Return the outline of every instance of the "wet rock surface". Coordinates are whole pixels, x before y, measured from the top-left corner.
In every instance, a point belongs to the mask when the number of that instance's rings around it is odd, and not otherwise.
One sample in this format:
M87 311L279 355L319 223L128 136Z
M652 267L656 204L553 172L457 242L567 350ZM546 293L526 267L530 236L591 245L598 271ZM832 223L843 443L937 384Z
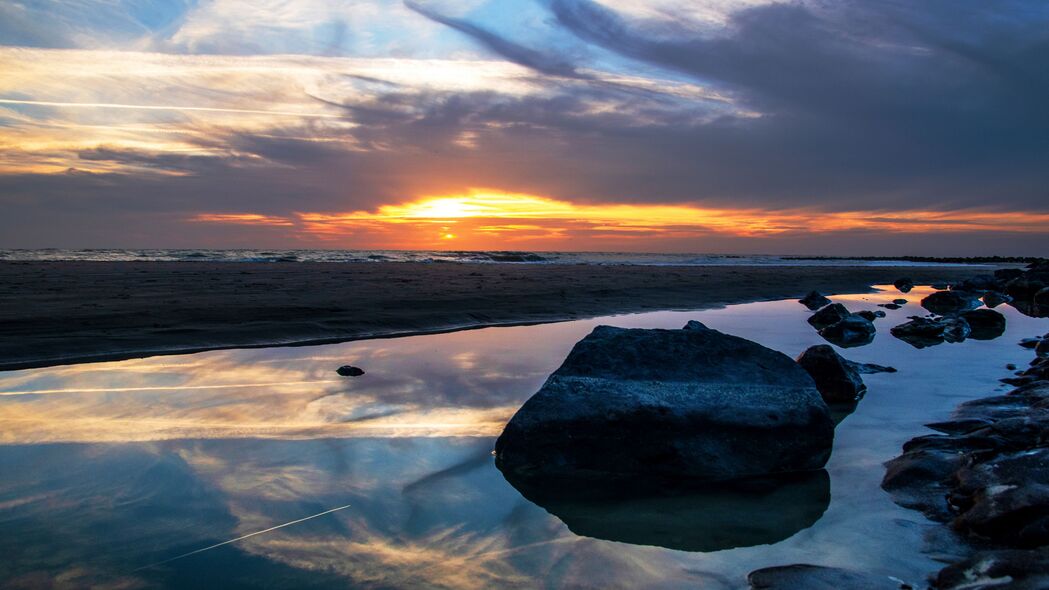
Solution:
M685 330L626 329L601 326L575 345L562 365L510 420L495 445L497 467L510 477L566 477L584 479L618 479L652 475L714 480L821 469L830 455L834 428L826 405L807 372L787 356L750 341L710 329L691 321Z
M798 364L812 377L820 394L827 403L849 403L857 401L863 396L867 389L855 366L840 356L830 345L817 345L809 348L800 355L797 359Z
M815 311L832 303L831 300L816 291L812 291L801 299L798 301L810 310Z
M862 346L870 343L875 335L876 329L872 321L856 314L851 314L841 320L820 330L819 334L825 339L834 344L844 348Z
M966 320L960 317L930 317L911 316L910 321L891 328L890 333L894 336L917 348L924 348L948 342L961 342L971 333L971 328Z
M973 292L952 290L950 291L938 291L931 294L921 300L921 306L933 313L943 315L961 313L979 307L981 303L977 295Z

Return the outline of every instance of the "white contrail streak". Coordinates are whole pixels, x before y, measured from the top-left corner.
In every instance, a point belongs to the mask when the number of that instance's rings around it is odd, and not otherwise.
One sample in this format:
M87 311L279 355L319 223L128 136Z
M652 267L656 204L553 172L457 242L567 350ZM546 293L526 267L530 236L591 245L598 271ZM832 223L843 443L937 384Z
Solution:
M81 388L33 390L0 391L0 397L43 394L80 393L103 393L126 392L153 391L200 390L246 388L271 387L338 383L338 380L319 380L315 381L300 381L261 383L202 385L129 387L121 388Z
M169 105L142 105L111 103L95 103L2 99L0 99L0 104L15 104L58 107L67 108L96 108L138 110L159 110L254 114L315 118L343 118L342 115L315 113L306 113L290 111L280 111L207 107L200 107Z
M278 525L262 530L251 533L183 554L158 562L137 568L134 572L169 563L173 561L197 554L222 546L240 541L251 537L269 532L326 515L338 511L348 508L350 504L342 506L299 519Z

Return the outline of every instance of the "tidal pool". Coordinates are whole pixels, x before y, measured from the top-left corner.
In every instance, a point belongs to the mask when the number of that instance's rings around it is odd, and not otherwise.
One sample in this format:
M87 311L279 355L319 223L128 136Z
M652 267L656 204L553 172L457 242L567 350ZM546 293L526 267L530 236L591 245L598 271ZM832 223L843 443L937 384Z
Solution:
M1007 390L997 379L1010 375L1005 364L1026 365L1033 355L1016 341L1048 331L1049 323L1000 306L1008 322L1003 337L917 349L889 335L889 328L925 311L916 304L928 288L902 295L890 287L882 292L832 297L855 311L903 297L911 302L875 322L879 332L871 345L839 351L851 360L895 366L900 372L864 375L869 393L837 428L834 451L826 470L779 486L703 486L656 497L596 497L587 489L536 490L510 484L495 467L490 450L504 423L561 362L574 343L597 325L678 328L691 318L795 356L823 339L805 322L810 312L794 300L746 304L699 312L656 312L532 326L504 327L320 346L222 351L0 373L0 584L12 587L349 587L746 588L745 574L755 568L801 562L853 568L919 582L958 548L941 527L897 505L879 488L884 463L929 422L945 419L959 402ZM338 378L334 369L349 362L367 370L361 378Z

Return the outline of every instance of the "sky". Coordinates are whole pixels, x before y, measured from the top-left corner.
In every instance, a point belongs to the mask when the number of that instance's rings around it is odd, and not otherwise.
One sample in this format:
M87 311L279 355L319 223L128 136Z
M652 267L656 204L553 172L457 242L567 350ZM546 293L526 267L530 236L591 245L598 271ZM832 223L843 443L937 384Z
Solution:
M0 4L0 247L483 249L870 255L1041 255L1049 249L1049 5L1042 0L798 0L356 0L6 0Z

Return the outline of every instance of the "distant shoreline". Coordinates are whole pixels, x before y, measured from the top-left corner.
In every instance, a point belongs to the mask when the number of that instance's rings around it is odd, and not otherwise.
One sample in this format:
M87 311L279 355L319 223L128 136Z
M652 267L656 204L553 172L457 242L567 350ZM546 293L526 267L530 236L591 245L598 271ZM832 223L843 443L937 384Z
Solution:
M618 266L549 264L428 264L411 262L356 264L302 262L297 264L188 262L0 262L0 371L227 348L315 344L502 325L550 322L616 314L660 310L694 310L752 301L797 298L814 289L825 293L862 292L906 275L919 284L969 278L972 267L782 266Z
M1039 259L1032 257L962 257L882 256L852 257L797 255L684 253L532 251L522 250L344 250L322 249L121 249L117 248L69 249L48 248L44 249L0 249L0 261L22 262L202 262L249 263L276 263L329 262L370 264L388 262L536 265L555 264L626 266L892 266L982 264L1025 264Z

